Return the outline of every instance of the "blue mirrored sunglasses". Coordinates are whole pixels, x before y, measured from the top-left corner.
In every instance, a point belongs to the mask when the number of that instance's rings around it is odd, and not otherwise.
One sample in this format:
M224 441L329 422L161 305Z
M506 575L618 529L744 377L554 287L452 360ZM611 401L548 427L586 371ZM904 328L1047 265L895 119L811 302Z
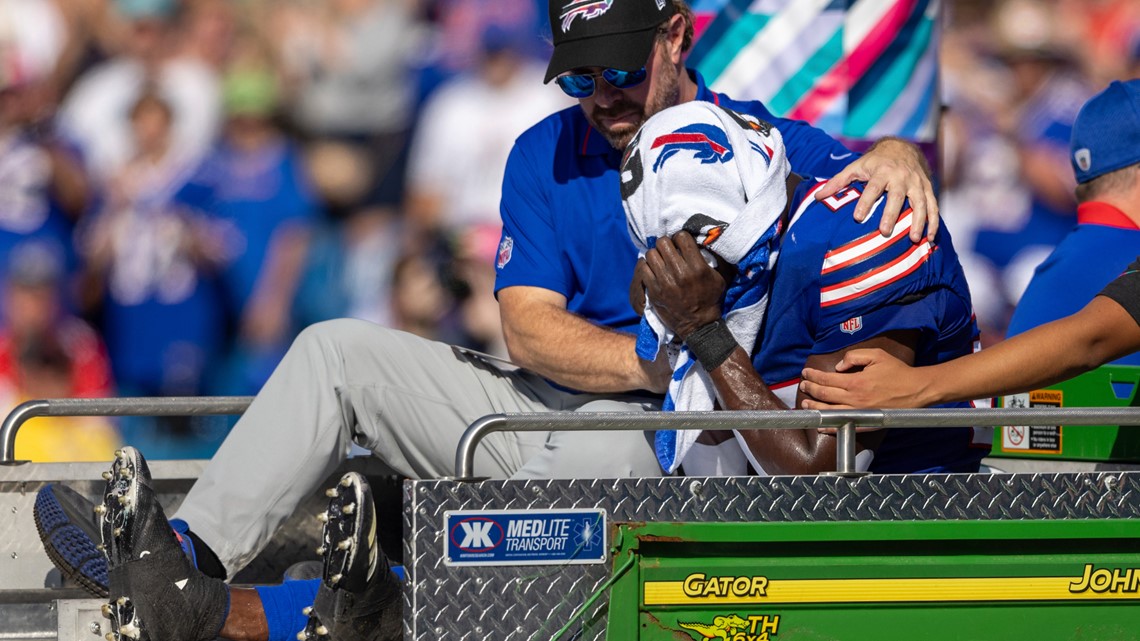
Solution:
M586 98L592 95L596 88L596 77L601 76L608 84L618 89L627 89L638 85L645 81L647 74L645 67L634 71L625 71L609 68L605 69L599 73L589 74L576 74L557 76L555 80L561 89L569 96L579 99Z

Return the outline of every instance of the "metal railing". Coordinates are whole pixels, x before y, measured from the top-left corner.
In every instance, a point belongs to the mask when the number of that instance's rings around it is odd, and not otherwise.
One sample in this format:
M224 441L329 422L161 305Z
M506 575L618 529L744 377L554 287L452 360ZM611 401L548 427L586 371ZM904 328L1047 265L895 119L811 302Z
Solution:
M1077 408L841 410L807 410L611 413L560 412L495 414L483 417L469 426L458 443L455 462L456 478L474 480L474 461L476 448L487 435L497 432L596 431L651 431L665 429L729 430L835 428L837 437L836 475L859 475L855 463L855 427L912 428L1021 425L1140 425L1139 408ZM31 400L14 408L0 425L0 465L15 462L15 441L18 430L30 418L46 416L193 416L242 414L254 397L125 397L121 398Z
M133 397L111 398L76 398L31 400L23 403L12 410L0 425L0 465L15 463L15 443L17 432L24 423L33 417L98 416L197 416L242 414L252 401L254 397Z
M855 464L855 427L927 428L969 426L1040 425L1140 425L1140 408L1029 408L1024 409L954 409L721 411L712 412L582 413L568 412L496 414L484 417L471 424L462 437L457 449L455 466L457 479L475 479L474 470L475 450L481 440L491 433L506 431L542 432L551 431L646 431L669 429L728 430L827 428L837 428L837 456L836 475L859 476Z

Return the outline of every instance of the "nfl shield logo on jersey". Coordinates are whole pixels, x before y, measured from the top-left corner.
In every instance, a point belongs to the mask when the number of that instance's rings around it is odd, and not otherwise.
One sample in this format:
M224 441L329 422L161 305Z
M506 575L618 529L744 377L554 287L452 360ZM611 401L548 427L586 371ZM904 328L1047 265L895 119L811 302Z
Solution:
M504 236L498 248L496 265L498 269L504 268L511 259L513 251L513 238L509 236Z
M849 319L842 323L840 328L843 333L854 334L862 329L863 325L861 316L860 316Z

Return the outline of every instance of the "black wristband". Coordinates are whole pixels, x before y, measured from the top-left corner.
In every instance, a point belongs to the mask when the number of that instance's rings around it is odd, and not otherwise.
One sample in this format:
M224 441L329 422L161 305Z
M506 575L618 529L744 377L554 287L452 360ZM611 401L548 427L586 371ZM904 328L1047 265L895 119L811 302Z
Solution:
M691 354L710 372L723 363L739 345L722 318L699 328L690 334L685 342Z

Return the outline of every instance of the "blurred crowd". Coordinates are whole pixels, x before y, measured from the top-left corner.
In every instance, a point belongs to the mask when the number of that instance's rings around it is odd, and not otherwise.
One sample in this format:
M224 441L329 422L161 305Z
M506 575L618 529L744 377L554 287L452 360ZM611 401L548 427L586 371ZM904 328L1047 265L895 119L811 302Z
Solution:
M493 262L499 238L498 189L513 138L542 117L571 103L556 88L541 85L547 49L544 0L0 0L0 405L4 412L25 399L53 397L253 394L260 388L298 331L308 324L337 317L358 317L498 355L505 353L493 291ZM133 418L111 425L102 419L37 419L20 430L16 453L35 460L102 459L123 438L158 457L208 457L227 431L225 420Z
M941 56L943 117L941 123L941 209L964 265L985 344L1003 339L1011 313L1038 265L1076 222L1075 178L1068 152L1073 120L1084 102L1114 79L1140 78L1140 4L1134 0L955 0L943 5L946 9Z
M323 319L357 317L494 354L505 355L492 288L499 232L498 199L505 159L515 136L542 117L573 102L541 81L548 49L545 0L0 0L0 412L31 398L102 396L243 395L256 393L300 328ZM1080 104L1109 80L1140 75L1140 4L1132 0L957 0L944 4L943 62L942 209L967 267L977 312L988 339L998 339L1033 269L1075 221L1074 181L1066 152L1070 127ZM224 437L227 421L138 418L112 424L102 419L36 419L21 430L16 453L35 460L101 460L124 438L156 458L208 457Z

